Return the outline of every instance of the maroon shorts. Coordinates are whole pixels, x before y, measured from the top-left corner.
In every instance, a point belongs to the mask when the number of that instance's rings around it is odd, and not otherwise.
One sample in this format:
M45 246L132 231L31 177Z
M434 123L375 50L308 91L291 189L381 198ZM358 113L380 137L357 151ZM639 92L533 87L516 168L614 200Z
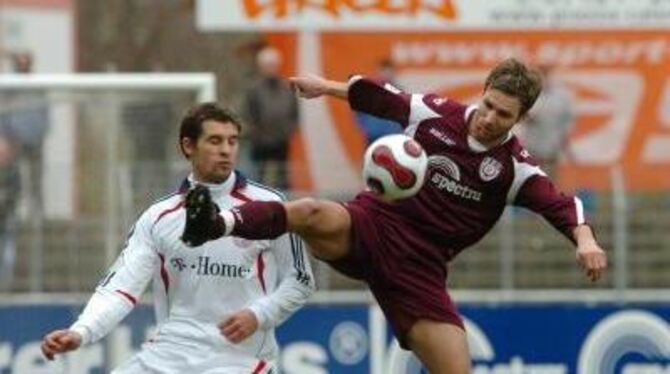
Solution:
M345 205L352 219L352 230L351 247L347 256L337 261L328 261L332 267L344 274L367 283L394 331L402 348L409 349L406 336L414 323L421 319L450 323L463 328L463 323L446 289L446 267L443 261L422 251L420 242L413 243L412 234L408 233L406 224L390 216L376 212L354 201Z

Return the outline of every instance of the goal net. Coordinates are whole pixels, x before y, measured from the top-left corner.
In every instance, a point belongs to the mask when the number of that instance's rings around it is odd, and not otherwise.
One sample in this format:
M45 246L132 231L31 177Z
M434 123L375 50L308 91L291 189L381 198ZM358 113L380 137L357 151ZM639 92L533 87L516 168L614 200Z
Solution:
M177 138L179 119L183 112L194 103L215 100L216 81L213 74L96 74L36 75L12 75L0 77L0 213L0 291L87 291L118 253L123 243L124 233L136 218L137 214L152 201L172 191L189 169L178 153Z

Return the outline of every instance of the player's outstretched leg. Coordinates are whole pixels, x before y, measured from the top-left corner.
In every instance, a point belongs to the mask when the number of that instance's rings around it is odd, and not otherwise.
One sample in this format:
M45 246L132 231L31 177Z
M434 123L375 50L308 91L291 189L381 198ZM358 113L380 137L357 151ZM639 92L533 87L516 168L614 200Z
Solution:
M197 185L189 191L185 198L186 222L184 230L181 239L187 246L196 247L201 245L210 240L216 239L224 235L225 231L225 224L221 216L218 214L220 210L216 203L213 202L209 189L201 185Z
M186 222L181 239L187 246L196 247L201 245L208 241L217 239L223 236L231 235L253 240L268 239L273 239L286 232L286 212L281 201L252 201L229 210L221 211L213 201L209 189L201 185L197 185L187 193L185 200Z
M288 202L272 201L252 201L233 208L216 213L218 207L212 202L208 190L204 187L196 187L188 193L185 202L187 222L181 239L189 246L199 246L207 241L216 239L222 236L230 235L252 240L273 239L287 232L294 232L303 238L314 255L325 260L335 260L344 257L349 249L349 242L351 235L351 217L342 204L329 201L306 198Z
M298 200L285 202L273 201L252 201L234 208L229 211L225 210L220 213L226 225L226 235L231 235L253 240L266 239L273 239L287 232L292 232L300 236L306 243L311 253L323 260L336 260L346 255L349 251L351 234L351 218L345 207L341 204L325 200L319 200L311 198L303 198Z
M420 320L413 325L408 334L408 343L410 347L431 374L469 374L471 369L470 358L465 331L458 326L442 322L424 320Z

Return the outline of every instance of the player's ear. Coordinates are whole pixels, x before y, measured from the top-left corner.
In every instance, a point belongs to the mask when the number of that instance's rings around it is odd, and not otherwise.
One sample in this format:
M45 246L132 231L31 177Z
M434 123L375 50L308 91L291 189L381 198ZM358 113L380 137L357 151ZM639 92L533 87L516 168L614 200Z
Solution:
M187 137L183 137L180 141L180 147L182 152L187 159L190 159L193 154L195 151L196 146L196 142L192 139Z

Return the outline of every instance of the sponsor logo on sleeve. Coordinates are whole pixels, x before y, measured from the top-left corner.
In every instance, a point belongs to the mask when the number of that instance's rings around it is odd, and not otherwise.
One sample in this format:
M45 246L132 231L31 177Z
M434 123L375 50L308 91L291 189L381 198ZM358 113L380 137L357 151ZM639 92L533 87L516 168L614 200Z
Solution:
M383 87L388 91L392 93L397 95L402 93L402 91L400 89L389 83L385 83Z
M448 100L447 98L437 97L439 98L434 98L432 101L435 106L440 106L447 102Z
M430 128L429 133L437 138L441 141L449 146L452 146L456 144L455 141L448 136L442 132L435 128Z

